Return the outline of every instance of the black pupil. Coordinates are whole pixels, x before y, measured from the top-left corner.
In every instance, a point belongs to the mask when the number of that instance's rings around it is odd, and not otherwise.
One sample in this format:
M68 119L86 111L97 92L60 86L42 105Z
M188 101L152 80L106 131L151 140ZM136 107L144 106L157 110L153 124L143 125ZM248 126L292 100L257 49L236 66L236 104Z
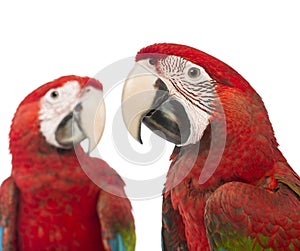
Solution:
M150 58L149 61L150 66L151 65L155 65L155 59L154 58Z
M52 91L51 94L52 99L53 98L57 98L59 95L58 91L54 90L56 91Z
M199 69L192 67L194 68L189 69L188 73L190 77L194 77L194 78L199 76L200 74L200 73Z

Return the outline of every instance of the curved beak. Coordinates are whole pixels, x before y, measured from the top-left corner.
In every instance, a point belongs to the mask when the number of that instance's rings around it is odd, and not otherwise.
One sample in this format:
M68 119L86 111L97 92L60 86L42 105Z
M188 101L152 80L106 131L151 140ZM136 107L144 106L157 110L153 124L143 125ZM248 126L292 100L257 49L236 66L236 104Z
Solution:
M81 97L79 102L80 102L82 106L82 110L80 114L81 127L86 137L89 141L88 153L95 149L101 138L105 127L105 120L106 114L105 105L103 97L103 93L102 91L91 86L87 86Z
M182 144L187 141L190 131L190 123L187 115L185 111L184 106L179 99L170 93L168 80L160 78L159 76L149 70L138 61L135 66L129 74L124 84L122 96L122 112L124 122L130 134L138 141L142 144L141 133L141 124L142 122L156 134L178 145Z
M83 89L76 105L71 113L65 117L58 127L56 131L56 138L59 143L64 146L69 147L79 143L84 139L88 139L89 143L88 148L88 155L96 147L100 140L104 130L105 124L105 103L104 103L102 90L90 85L86 85Z

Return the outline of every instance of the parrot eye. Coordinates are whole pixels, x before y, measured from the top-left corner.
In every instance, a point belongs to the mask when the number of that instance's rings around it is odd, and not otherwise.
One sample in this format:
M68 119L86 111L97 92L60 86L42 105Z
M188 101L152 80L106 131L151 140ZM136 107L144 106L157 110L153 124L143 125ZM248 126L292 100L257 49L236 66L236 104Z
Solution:
M201 74L201 73L200 69L199 69L195 67L191 67L190 69L189 67L188 73L187 71L189 77L192 79L194 79L198 78Z
M58 98L59 96L59 92L57 90L53 90L50 94L50 97L54 99Z
M46 95L47 100L52 103L55 102L56 102L60 100L60 96L61 96L60 90L56 89L53 89L49 91Z
M153 66L154 66L156 62L155 58L150 58L148 61L149 64Z

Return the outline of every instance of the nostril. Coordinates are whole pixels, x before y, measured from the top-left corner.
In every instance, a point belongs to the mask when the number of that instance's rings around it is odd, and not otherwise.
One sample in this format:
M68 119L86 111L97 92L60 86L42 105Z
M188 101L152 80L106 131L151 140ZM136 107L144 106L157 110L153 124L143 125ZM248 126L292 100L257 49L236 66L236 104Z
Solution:
M74 109L74 111L79 112L82 110L82 104L80 103L76 105Z

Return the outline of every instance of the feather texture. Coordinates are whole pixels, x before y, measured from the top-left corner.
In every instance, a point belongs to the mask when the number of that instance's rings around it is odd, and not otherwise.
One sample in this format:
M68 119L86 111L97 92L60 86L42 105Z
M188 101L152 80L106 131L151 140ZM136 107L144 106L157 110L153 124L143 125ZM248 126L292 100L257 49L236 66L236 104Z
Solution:
M1 231L0 235L1 239L0 240L1 244L0 246L0 250L16 250L16 237L17 215L18 202L19 196L19 192L12 178L8 178L2 183L0 191L0 225Z
M1 249L6 250L91 250L104 251L134 250L135 242L134 222L131 211L131 205L124 192L124 183L119 175L103 160L88 156L79 144L69 149L61 149L50 145L40 131L40 121L39 117L40 105L40 99L51 89L59 87L69 80L77 80L82 89L89 80L89 85L100 83L95 80L73 76L66 76L42 86L30 94L23 100L18 108L13 120L10 133L10 149L12 156L12 174L2 185L0 191L0 224L3 234ZM106 246L108 232L113 239L123 242L125 245ZM111 195L103 190L109 188L117 195L122 195L122 197ZM91 181L87 174L93 175L98 185Z
M162 217L162 247L164 251L175 250L181 251L188 250L187 243L184 231L184 224L182 220L182 218L178 210L174 209L174 208L171 201L171 197L167 192L164 196L163 202Z
M229 182L218 188L209 199L206 205L205 220L207 232L212 250L219 250L223 248L226 250L289 250L295 251L300 249L299 231L300 219L300 213L299 198L293 195L294 191L285 185L280 183L275 191L270 191L250 185L239 182Z
M193 251L226 250L299 250L300 234L300 178L289 165L280 151L265 107L261 98L244 78L232 68L220 60L194 48L178 44L162 43L148 46L140 50L136 57L136 61L150 58L157 62L171 59L170 55L182 58L203 68L212 80L214 93L214 99L209 100L211 107L223 107L210 113L210 123L204 132L199 144L176 147L171 157L172 161L167 177L163 210L163 242L165 247L171 246L170 250L176 250L179 246L180 240L185 239L189 250ZM171 72L175 72L183 76L185 71L178 73L181 69L162 69L159 63L155 63L156 74L163 79ZM176 228L178 219L182 220L183 231ZM199 84L199 89L193 85L187 89L199 90L206 87ZM197 98L194 91L192 99L201 101L201 94ZM177 95L182 99L187 98L181 93ZM201 118L190 123L201 123ZM172 79L172 85L181 85ZM170 63L169 68L176 67L176 64ZM174 232L170 230L169 226L174 226ZM179 93L181 88L175 88ZM190 101L181 100L186 103Z

